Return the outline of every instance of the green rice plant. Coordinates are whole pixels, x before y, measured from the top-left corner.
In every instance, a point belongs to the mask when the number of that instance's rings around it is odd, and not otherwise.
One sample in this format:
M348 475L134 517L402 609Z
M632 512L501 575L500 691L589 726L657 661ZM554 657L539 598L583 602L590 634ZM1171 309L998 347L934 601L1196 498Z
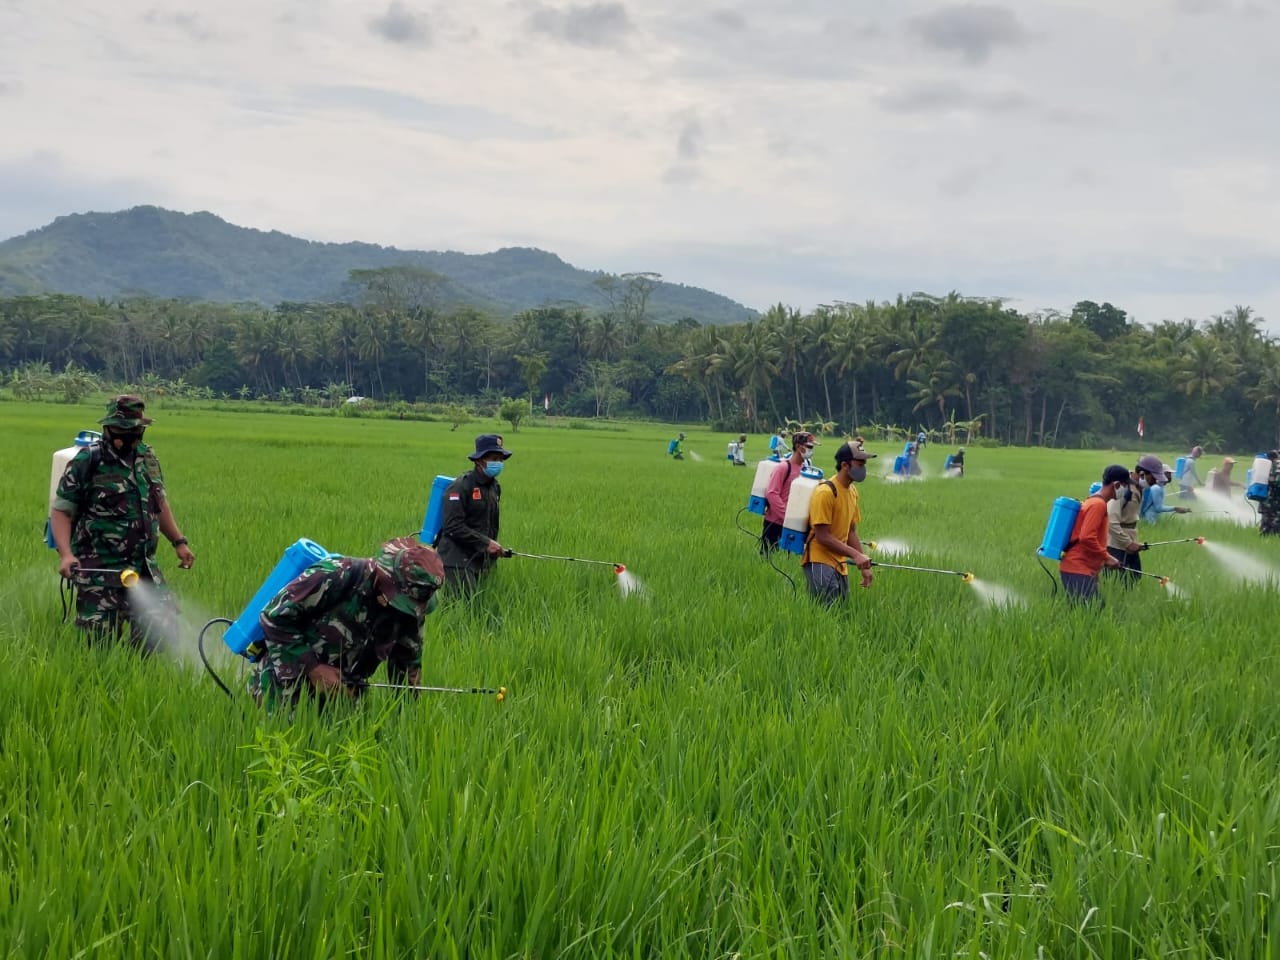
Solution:
M407 696L373 689L354 707L264 716L243 695L229 701L197 666L193 634L211 616L236 617L285 547L302 535L349 555L367 555L385 538L418 530L433 475L466 470L471 439L441 423L160 408L152 431L175 511L199 558L190 572L159 556L182 605L187 638L167 656L141 661L125 649L86 648L61 618L53 556L41 543L51 452L98 418L97 407L9 402L2 407L12 479L0 516L0 646L0 955L15 957L463 957L1264 956L1274 952L1280 807L1276 768L1278 663L1270 642L1275 585L1243 582L1196 544L1152 549L1143 561L1187 590L1180 601L1149 580L1130 590L1106 582L1103 611L1069 610L1032 558L1054 496L1083 495L1109 461L1132 462L1138 453L975 450L964 479L892 485L873 477L861 486L864 537L907 544L903 563L972 571L1023 601L995 607L959 579L884 569L840 611L818 608L758 558L754 540L734 529L751 477L716 458L726 438L692 429L685 446L706 459L671 462L662 424L589 431L543 425L508 436L501 542L518 550L621 562L643 582L643 593L623 598L609 568L516 558L503 561L477 604L446 604L427 620L424 680L444 685L507 685L509 698ZM1198 514L1164 520L1153 536L1202 535L1278 565L1280 548L1249 529ZM237 691L245 665L223 654L216 664ZM945 451L925 448L925 467L938 474ZM836 443L823 440L816 462L827 468ZM476 434L505 428L492 418L470 424ZM872 443L884 464L898 444Z

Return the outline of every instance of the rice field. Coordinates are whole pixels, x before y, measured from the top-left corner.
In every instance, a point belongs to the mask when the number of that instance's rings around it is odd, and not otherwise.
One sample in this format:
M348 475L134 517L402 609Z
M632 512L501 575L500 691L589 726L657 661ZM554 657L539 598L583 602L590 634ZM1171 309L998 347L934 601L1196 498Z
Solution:
M773 570L734 524L753 475L723 460L727 436L689 430L684 463L664 455L672 429L641 425L586 429L475 423L451 433L447 425L155 408L149 439L160 454L174 511L199 559L182 572L165 546L159 558L184 607L185 638L164 657L142 662L126 650L86 649L61 621L55 555L42 544L50 454L97 420L99 408L2 403L8 480L0 520L0 954L6 957L368 958L739 957L1252 957L1274 955L1280 833L1275 579L1280 547L1222 514L1168 518L1144 539L1205 536L1216 549L1174 544L1143 554L1146 568L1173 578L1177 595L1148 580L1130 592L1111 585L1102 613L1067 610L1032 557L1054 496L1083 495L1108 462L1132 463L1138 453L970 449L964 479L940 479L944 448L925 448L926 482L889 484L874 476L899 449L883 443L862 493L864 537L884 542L895 562L975 572L978 581L885 569L842 610L825 611ZM236 617L285 547L301 536L357 557L419 527L433 475L463 472L474 433L500 431L515 453L503 475L503 544L521 551L623 562L643 588L624 597L608 567L515 558L503 561L479 605L446 605L427 620L424 683L508 687L508 697L368 695L357 707L264 717L245 695L229 701L197 664L194 633L211 616ZM220 655L223 677L243 680L243 666ZM837 441L826 439L814 460L827 469ZM758 457L768 438L751 437L747 459Z

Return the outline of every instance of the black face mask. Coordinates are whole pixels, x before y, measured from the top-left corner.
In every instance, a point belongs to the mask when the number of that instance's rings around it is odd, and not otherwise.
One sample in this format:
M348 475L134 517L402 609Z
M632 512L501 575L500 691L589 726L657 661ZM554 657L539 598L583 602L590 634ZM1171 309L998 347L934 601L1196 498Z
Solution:
M112 430L109 434L109 438L112 447L118 454L126 456L133 454L143 435L143 431L120 431Z
M851 465L849 475L852 482L859 483L865 480L867 475L867 469L865 465L857 466Z

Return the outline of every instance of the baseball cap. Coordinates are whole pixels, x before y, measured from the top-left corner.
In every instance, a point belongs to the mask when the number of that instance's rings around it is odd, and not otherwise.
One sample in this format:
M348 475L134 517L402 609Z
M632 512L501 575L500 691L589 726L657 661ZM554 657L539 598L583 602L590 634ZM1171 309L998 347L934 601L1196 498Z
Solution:
M816 437L811 432L801 431L792 435L791 442L793 447L801 444L808 445L818 445Z
M841 463L853 461L858 461L863 462L878 455L865 450L854 448L850 443L845 442L835 451L835 462L838 467Z
M109 401L107 405L107 415L99 421L100 425L117 427L123 429L135 429L149 425L153 422L152 418L144 417L145 401L141 397L130 395L120 395Z
M445 575L443 564L435 550L410 536L394 539L383 544L374 560L381 574L379 585L392 608L419 619L430 612L436 591L444 583Z
M504 461L514 453L503 446L503 439L500 435L490 434L477 436L475 440L475 453L467 455L469 460L476 461L490 453L501 453Z

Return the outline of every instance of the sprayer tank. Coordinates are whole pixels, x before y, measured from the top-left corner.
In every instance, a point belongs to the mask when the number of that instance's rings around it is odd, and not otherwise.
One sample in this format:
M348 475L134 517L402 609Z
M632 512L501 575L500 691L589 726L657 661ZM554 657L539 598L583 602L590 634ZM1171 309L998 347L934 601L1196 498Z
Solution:
M761 461L757 466L747 507L747 511L761 516L765 514L767 505L766 496L768 483L774 469L778 467L781 461L770 458Z
M813 493L821 481L802 475L793 481L784 516L783 529L778 545L790 553L802 555L809 528L809 506Z
M1081 500L1063 496L1056 498L1049 516L1042 542L1036 553L1055 561L1060 560L1068 545L1081 507Z
M73 446L55 451L52 460L49 500L49 510L51 514L59 483L68 465L82 449L101 439L101 434L94 431L81 431L74 440ZM46 543L51 549L56 547L52 535L51 523L46 524Z
M438 535L442 525L442 516L445 490L454 482L454 478L443 475L437 475L433 481L424 516L423 526L420 535L420 540L427 545L433 545Z
M1265 455L1259 454L1255 458L1251 467L1246 473L1246 498L1261 501L1266 499L1271 468L1271 461Z
M285 550L281 559L254 595L245 609L224 634L224 641L231 651L252 661L257 661L263 652L261 645L263 634L259 619L260 614L280 590L313 564L333 556L320 545L306 538L301 538Z

